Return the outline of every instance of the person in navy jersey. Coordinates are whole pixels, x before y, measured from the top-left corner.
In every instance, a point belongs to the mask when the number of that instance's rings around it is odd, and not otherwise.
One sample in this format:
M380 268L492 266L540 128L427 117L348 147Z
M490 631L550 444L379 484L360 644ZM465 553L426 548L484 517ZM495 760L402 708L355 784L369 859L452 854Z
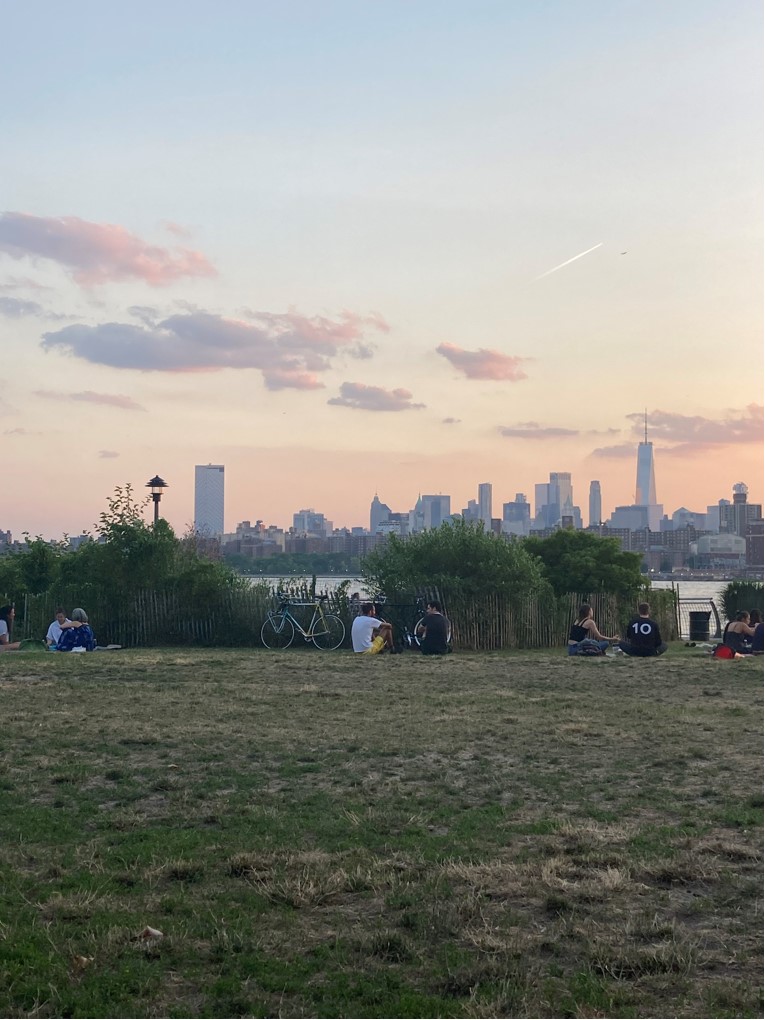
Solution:
M627 655L638 657L650 657L660 655L667 651L668 645L662 640L658 624L650 618L650 605L644 602L638 605L638 616L631 620L626 629L626 638L618 643L618 647Z
M441 604L436 601L427 602L426 615L418 629L418 633L422 655L445 655L448 651L449 629L448 621L442 612Z

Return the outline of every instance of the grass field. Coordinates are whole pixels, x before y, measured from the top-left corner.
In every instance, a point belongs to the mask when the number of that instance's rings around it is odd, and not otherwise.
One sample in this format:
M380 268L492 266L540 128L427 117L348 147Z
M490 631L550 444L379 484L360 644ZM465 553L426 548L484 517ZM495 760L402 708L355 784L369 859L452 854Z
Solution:
M553 653L356 658L351 653L177 650L62 655L0 654L0 707L3 735L0 786L0 1016L9 1017L753 1017L762 1015L761 878L762 754L762 662L712 662L678 647L660 660L577 660Z

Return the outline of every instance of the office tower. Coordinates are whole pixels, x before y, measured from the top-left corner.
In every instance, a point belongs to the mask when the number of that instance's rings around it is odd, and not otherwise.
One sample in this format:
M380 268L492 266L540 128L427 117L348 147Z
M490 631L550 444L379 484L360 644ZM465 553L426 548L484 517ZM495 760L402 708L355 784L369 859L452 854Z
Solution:
M462 510L462 516L465 521L477 521L479 518L479 507L476 500L469 500L467 507Z
M484 532L489 533L492 528L492 487L491 483L481 483L478 487L478 509L479 519L484 523Z
M500 531L504 534L512 534L520 536L525 536L529 534L530 526L530 514L531 508L524 493L516 493L514 502L503 503L503 513Z
M450 515L450 495L425 495L421 497L421 501L422 525L424 529L438 528L444 521L449 519Z
M551 472L549 485L551 497L549 501L550 504L556 504L560 507L562 512L564 508L573 507L573 491L570 472Z
M646 507L648 511L648 525L651 531L659 531L663 507L657 504L653 455L653 444L647 439L647 412L645 418L645 436L644 441L638 444L636 482L635 505L639 507Z
M602 509L601 488L599 480L594 480L590 482L589 501L589 527L598 526L602 520Z
M748 504L748 486L742 482L733 485L733 503L720 504L720 532L737 535L744 538L749 534L751 523L762 518L762 504Z
M311 509L302 509L293 515L293 530L299 534L308 535L329 536L332 531L332 522L327 520L323 514L317 512Z
M194 527L196 532L213 538L222 535L224 531L224 465L195 465Z
M390 507L380 501L376 493L370 507L370 532L376 533L380 525L388 521L391 513Z
M647 415L646 413L645 426L645 439L638 446L636 486L635 504L639 506L656 506L656 493L653 458L653 444L647 439Z

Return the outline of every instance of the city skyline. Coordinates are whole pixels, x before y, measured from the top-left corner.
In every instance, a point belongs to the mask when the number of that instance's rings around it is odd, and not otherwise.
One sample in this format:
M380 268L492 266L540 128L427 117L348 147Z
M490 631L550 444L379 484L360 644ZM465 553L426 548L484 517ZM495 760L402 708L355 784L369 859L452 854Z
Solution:
M466 506L483 482L492 485L493 510L557 472L570 474L582 507L590 480L601 482L603 511L635 502L634 453L648 419L659 498L669 514L681 505L702 509L743 479L756 502L762 500L762 7L751 0L507 3L401 2L372 6L339 0L223 4L137 3L128 9L36 0L5 12L11 47L0 70L8 99L1 114L3 202L0 212L0 350L2 354L0 528L54 537L92 527L115 488L130 482L138 494L156 473L168 483L160 511L179 533L193 523L193 466L226 464L226 527L252 516L287 523L294 511L313 505L331 521L365 523L374 491L395 510L410 508L417 494L450 494L452 510Z

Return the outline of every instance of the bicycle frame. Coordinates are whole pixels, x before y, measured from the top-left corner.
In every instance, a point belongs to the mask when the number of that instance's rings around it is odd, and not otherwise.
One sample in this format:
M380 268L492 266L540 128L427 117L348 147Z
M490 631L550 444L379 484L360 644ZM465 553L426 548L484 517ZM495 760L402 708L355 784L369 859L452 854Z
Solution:
M289 619L299 634L307 642L311 641L315 635L316 627L319 620L324 625L324 613L322 601L313 603L293 603L285 602L280 607L273 615L280 616L282 620ZM291 610L291 606L298 605L313 606L314 610L307 630L304 628Z

